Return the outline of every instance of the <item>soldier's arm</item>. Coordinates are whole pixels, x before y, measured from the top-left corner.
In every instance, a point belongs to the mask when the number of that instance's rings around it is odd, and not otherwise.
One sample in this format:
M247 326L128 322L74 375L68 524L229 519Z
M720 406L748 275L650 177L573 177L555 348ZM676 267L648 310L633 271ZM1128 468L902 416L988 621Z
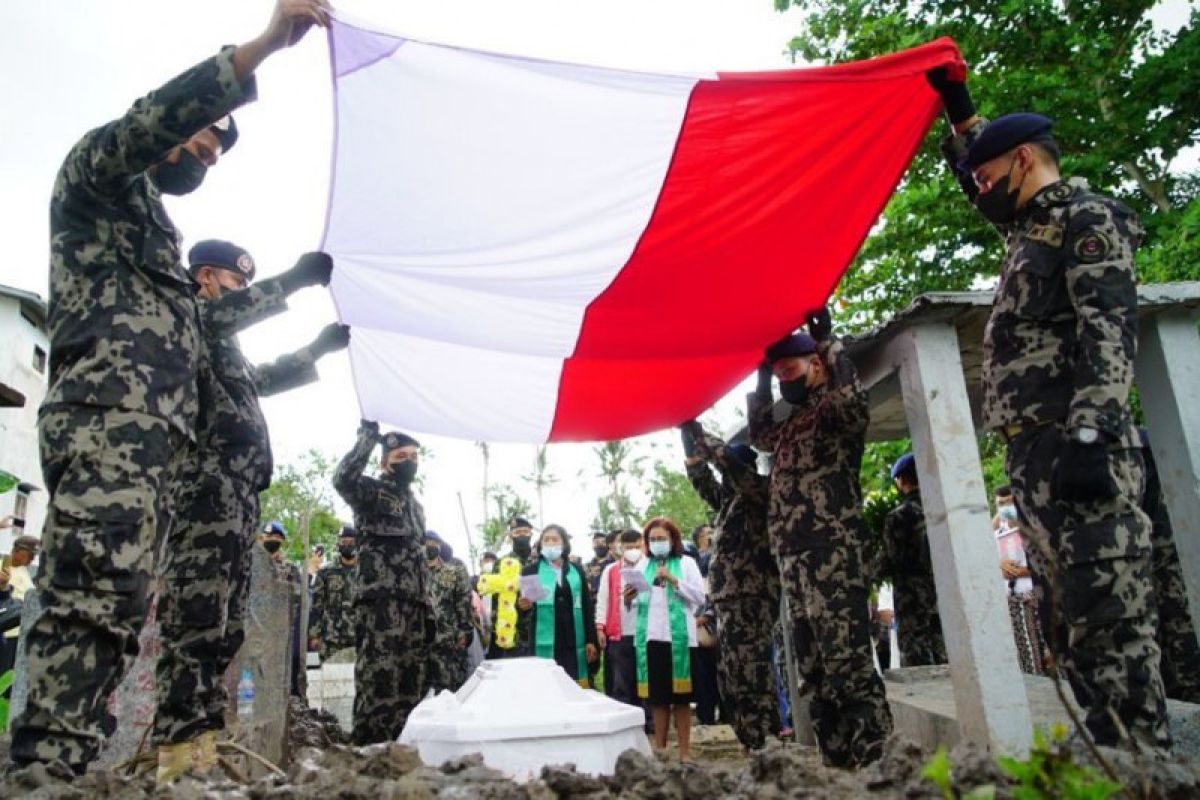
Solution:
M377 425L364 420L360 426L357 439L354 446L339 463L334 473L333 484L336 491L352 508L370 503L376 495L377 481L362 474L377 443L379 434Z
M225 293L219 298L204 301L201 305L201 323L206 332L219 338L228 338L255 324L287 310L287 293L277 278L267 278L252 284L241 290Z
M324 612L325 596L325 583L323 571L318 571L312 586L312 598L310 610L308 635L308 639L321 638L321 625Z
M959 166L965 158L969 149L988 124L988 119L976 115L960 130L954 129L943 138L940 148L944 158L963 192L969 201L974 202L978 194L978 188L971 173Z
M68 185L87 189L101 195L110 195L120 191L136 176L165 158L170 150L256 96L256 85L252 75L239 80L234 71L234 47L225 47L217 54L190 68L139 100L121 117L89 132L72 148L63 165L61 179Z
M847 429L865 428L869 420L867 394L860 381L854 363L845 352L844 344L838 339L832 338L818 343L818 352L829 372L828 395L821 401L820 412L823 419L836 426Z
M1068 230L1066 280L1069 297L1076 313L1076 353L1074 391L1067 422L1069 428L1082 427L1095 428L1116 439L1122 436L1126 422L1127 402L1132 381L1138 329L1136 284L1133 261L1141 230L1136 218L1127 209L1109 201L1088 199L1072 208Z
M774 402L772 397L753 392L747 395L748 427L749 439L753 447L764 452L773 452L779 441L782 427L782 423L775 421L773 412Z
M687 476L693 488L705 503L714 511L719 511L721 507L721 493L720 486L713 475L709 465L706 460L686 465Z
M737 493L742 494L752 494L760 489L759 477L755 469L739 460L722 440L717 437L709 435L705 439L704 446L711 454L710 460L715 464L725 478L729 480Z

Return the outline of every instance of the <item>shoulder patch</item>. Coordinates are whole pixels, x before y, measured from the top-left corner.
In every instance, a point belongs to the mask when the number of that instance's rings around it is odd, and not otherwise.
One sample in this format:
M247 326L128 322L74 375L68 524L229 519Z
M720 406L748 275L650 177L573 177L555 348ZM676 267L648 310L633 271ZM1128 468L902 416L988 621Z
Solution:
M1053 223L1046 224L1034 224L1030 228L1024 235L1026 239L1045 244L1051 247L1058 248L1062 246L1064 239L1064 229L1062 225Z
M1074 243L1074 254L1082 263L1096 263L1107 259L1113 251L1113 243L1110 237L1101 231L1093 230L1083 233Z

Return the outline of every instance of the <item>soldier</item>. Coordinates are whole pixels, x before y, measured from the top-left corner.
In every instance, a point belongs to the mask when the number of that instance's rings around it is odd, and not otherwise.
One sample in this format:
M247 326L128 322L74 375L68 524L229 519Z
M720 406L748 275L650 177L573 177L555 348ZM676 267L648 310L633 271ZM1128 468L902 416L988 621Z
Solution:
M302 287L328 283L333 263L325 253L307 253L290 271L247 287L257 273L254 261L246 250L227 242L206 239L189 251L190 273L199 287L202 338L199 371L200 414L196 428L197 445L177 477L177 510L158 608L164 648L157 665L155 739L159 747L159 782L169 782L194 765L203 770L215 766L215 731L223 729L228 696L221 678L244 640L243 618L248 598L252 546L259 515L259 493L269 487L273 468L269 435L258 399L317 380L315 360L346 345L348 330L335 324L326 328L312 344L275 362L254 367L247 365L235 335L238 331L287 308L286 297ZM221 142L227 150L237 133L232 121Z
M775 454L770 480L769 531L779 555L782 581L794 614L795 641L802 654L802 677L813 690L810 714L825 763L840 767L860 767L878 759L893 724L882 681L874 667L869 616L869 571L864 554L867 536L862 507L859 473L869 418L866 394L840 341L833 338L827 309L808 314L808 333L795 333L768 347L755 390L749 397L750 440L756 448ZM771 385L772 370L779 379L781 394L790 407L781 421L775 418Z
M531 549L532 525L524 517L516 516L509 519L508 530L511 549L494 566L491 580L481 579L477 585L480 595L491 596L491 618L493 626L493 633L486 657L492 659L528 656L532 654L532 643L530 639L530 610L519 608L517 596L499 584L510 582L497 580L502 576L512 576L513 582L518 579L522 569L528 564L538 562Z
M358 565L355 529L350 526L343 526L337 539L338 561L319 570L313 584L308 634L310 651L318 652L323 662L353 663L355 659L355 623L354 600L355 575Z
M891 471L891 477L902 498L901 503L886 515L883 525L880 574L892 582L898 642L904 666L921 666L946 663L947 657L938 608L931 558L926 532L926 522L920 495L914 456L909 452L896 461Z
M470 644L474 628L469 579L465 569L460 569L442 558L445 544L435 531L426 531L424 545L434 606L437 616L437 634L431 650L428 671L428 686L436 692L443 690L457 691L467 679L467 649Z
M1172 698L1200 704L1200 649L1188 604L1186 585L1175 544L1172 524L1161 494L1161 486L1156 463L1151 452L1147 431L1140 430L1140 437L1143 444L1147 479L1142 507L1152 521L1152 579L1159 617L1156 637L1162 652L1161 669L1166 695Z
M929 81L942 96L953 131L943 149L968 199L1005 237L1007 251L983 344L983 424L1008 440L1006 466L1031 552L1029 557L1036 581L1050 590L1052 618L1048 643L1087 713L1086 725L1099 745L1122 744L1164 754L1170 748L1150 573L1151 560L1150 521L1139 506L1146 474L1128 403L1137 338L1137 301L1133 257L1143 231L1133 211L1114 200L1091 192L1083 180L1062 178L1050 119L1036 114L1011 114L988 124L975 111L964 81L966 70L930 70Z
M756 471L757 454L746 444L727 445L720 438L705 432L698 422L692 421L681 426L687 473L695 490L714 511L716 536L708 569L709 599L716 608L719 682L721 693L732 713L732 723L738 739L747 750L760 750L776 731L777 711L773 688L771 653L773 624L779 613L779 571L771 550L766 528L770 480ZM722 477L718 483L709 466L715 466Z
M602 531L594 531L592 535L593 558L586 563L585 570L593 597L598 592L600 576L608 565L614 563L616 559L610 551L610 545L611 539L615 538L615 534L607 534Z
M51 203L51 262L48 324L51 346L49 389L38 419L43 472L51 498L37 587L42 608L28 638L29 697L23 715L15 721L11 754L16 765L59 759L80 774L116 725L106 703L134 658L155 569L155 556L170 516L170 481L193 444L198 407L196 378L200 336L194 285L181 264L179 237L162 204L161 194L185 194L197 188L220 154L221 119L255 95L254 70L268 55L299 40L313 23L328 25L326 0L279 0L262 35L238 47L227 47L138 101L124 116L89 132L70 150L57 176Z
M352 739L358 745L397 740L411 710L419 702L426 687L426 670L436 629L423 546L425 523L423 508L410 489L418 469L420 443L406 434L393 432L381 437L376 422L362 421L355 446L339 463L333 481L335 489L352 509L359 541L358 583L355 598L356 637L355 688ZM381 473L378 479L362 474L376 444L382 447Z

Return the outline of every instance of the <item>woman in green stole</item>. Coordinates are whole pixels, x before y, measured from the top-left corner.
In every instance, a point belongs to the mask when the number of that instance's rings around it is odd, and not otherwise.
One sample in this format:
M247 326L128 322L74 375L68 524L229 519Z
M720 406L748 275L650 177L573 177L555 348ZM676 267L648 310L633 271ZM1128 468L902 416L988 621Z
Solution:
M666 518L655 518L646 524L642 535L646 554L644 574L651 589L638 595L637 625L635 635L638 693L651 709L654 725L655 746L660 751L666 748L670 722L674 718L680 761L690 761L690 704L692 700L692 661L698 644L694 612L705 600L704 583L696 559L684 556L681 533L675 523Z
M557 525L549 525L543 531L537 545L539 556L536 562L528 565L521 571L524 576L538 576L545 593L541 599L531 604L523 597L517 605L532 607L530 636L535 656L555 660L581 687L590 688L589 664L595 662L598 656L596 631L594 621L594 602L585 573L580 565L570 560L570 539L565 529Z

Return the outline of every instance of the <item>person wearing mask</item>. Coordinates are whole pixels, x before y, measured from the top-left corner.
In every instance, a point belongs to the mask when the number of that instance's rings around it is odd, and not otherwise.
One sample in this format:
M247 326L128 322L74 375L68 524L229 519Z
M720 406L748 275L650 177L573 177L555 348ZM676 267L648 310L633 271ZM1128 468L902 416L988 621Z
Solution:
M536 550L539 557L522 570L522 576L537 576L544 594L535 603L523 596L517 600L518 609L529 614L529 632L533 656L554 660L580 687L591 688L589 667L598 657L594 601L584 569L570 559L570 539L565 529L557 525L549 525L542 531Z
M886 515L883 521L880 575L891 580L899 648L904 666L921 666L948 663L938 606L937 595L915 460L910 452L897 459L891 470L892 480L901 497L901 503Z
M674 719L679 757L684 762L690 761L690 746L693 658L698 645L695 613L705 601L704 582L695 559L684 557L682 535L674 521L659 517L648 521L643 532L643 547L647 554L642 571L649 590L638 594L635 633L635 649L638 695L650 708L653 720L655 747L661 752L667 747L670 724Z
M759 450L773 454L768 520L773 549L779 553L783 588L788 594L803 680L813 688L810 705L814 731L826 765L856 769L878 760L894 725L882 680L874 665L869 614L870 570L866 554L868 534L862 508L860 470L869 418L867 395L841 342L833 336L828 310L823 308L807 315L807 333L793 333L770 346L759 370L757 387L748 398L750 442ZM776 374L788 410L781 420L775 416L771 375Z
M24 711L12 724L11 758L18 767L57 760L82 775L116 725L108 700L134 661L172 505L171 480L194 446L200 402L197 383L201 330L194 285L182 264L179 233L163 205L163 195L184 195L196 189L222 156L220 135L231 112L256 97L255 70L270 55L299 41L312 25L329 26L327 0L278 0L263 33L239 46L226 47L135 102L123 116L88 131L67 153L50 194L49 388L39 413L39 448L50 502L43 534L43 559L37 583L41 609L27 636L28 695Z
M348 329L335 323L326 327L312 343L273 362L251 366L246 361L235 334L286 309L288 296L302 288L329 284L333 263L326 253L306 253L289 271L255 282L256 262L245 249L224 240L203 240L188 251L189 269L200 299L201 341L198 375L200 404L196 427L196 449L190 450L170 490L178 497L157 609L164 647L156 666L157 707L153 735L160 760L158 783L169 783L191 768L207 771L216 767L215 734L224 729L228 696L222 684L223 676L245 639L243 623L249 595L252 545L259 516L259 494L271 484L273 464L269 433L259 400L318 380L315 364L320 358L347 345ZM237 138L233 119L218 137L227 152Z
M757 473L757 453L746 444L728 445L717 436L705 432L698 422L692 421L681 426L686 469L693 488L714 512L717 534L712 550L708 573L708 596L715 610L719 687L739 742L749 751L760 750L777 730L771 656L772 628L778 616L780 597L779 571L766 530L770 479ZM720 474L720 481L713 475L713 467Z
M467 652L474 630L470 584L465 569L454 565L443 558L447 545L435 531L429 530L425 532L424 547L437 622L437 632L430 654L427 682L429 688L436 692L444 690L456 692L467 679Z
M536 562L532 547L532 526L525 517L515 516L508 521L510 551L496 562L491 575L481 575L476 588L481 596L491 599L491 618L493 630L487 653L489 659L531 656L530 625L530 611L518 608L520 575L527 564Z
M700 568L702 576L708 577L712 557L713 527L707 524L702 524L694 528L691 535L691 544L694 549L694 555Z
M27 592L35 587L29 566L37 555L40 542L37 538L29 535L22 535L15 539L10 557L6 560L6 564L0 571L0 602L23 601ZM5 631L0 643L0 676L14 666L20 629L19 624L15 624L11 629Z
M308 635L308 650L319 654L322 662L353 663L355 659L355 621L354 598L357 564L356 532L352 526L343 525L337 539L337 561L319 570L313 583Z
M601 576L596 602L595 620L598 646L605 655L606 669L606 694L617 701L632 705L642 705L637 693L637 673L634 640L636 629L636 591L627 585L622 575L622 569L637 569L644 557L641 531L629 529L618 533L617 540L620 550L620 557L606 567Z
M971 205L1002 235L1006 252L983 340L982 427L1004 437L1007 443L1006 470L1020 514L1036 584L1050 590L1051 628L1047 643L1086 712L1085 724L1097 744L1167 756L1172 748L1156 633L1158 625L1152 573L1152 523L1141 507L1146 470L1130 405L1138 338L1138 301L1134 257L1145 231L1135 213L1117 200L1092 192L1084 180L1064 178L1050 118L1030 113L1007 114L989 123L975 111L962 64L931 69L926 76L943 101L951 130L942 147L949 166Z
M357 745L396 740L413 708L419 703L425 690L429 652L436 635L436 618L432 603L424 546L426 526L423 508L411 489L419 467L419 442L407 434L395 431L381 436L376 422L362 420L355 445L336 467L332 485L353 512L358 544L358 567L355 609L357 650L352 740ZM376 445L382 450L379 477L366 476L364 472Z
M602 531L595 531L592 535L593 558L586 563L586 572L591 590L594 596L599 588L600 578L605 568L617 560L611 551L610 542L610 535Z
M1000 558L1000 568L1012 624L1019 665L1022 671L1028 674L1043 674L1045 670L1045 651L1041 623L1040 604L1028 564L1018 511L1014 502L1011 487L1006 485L997 488L995 494L996 514L992 521Z
M266 526L259 538L261 545L268 554L271 567L275 572L277 579L288 585L291 594L292 660L290 689L292 696L303 698L301 682L304 674L301 656L302 648L300 625L301 594L305 589L300 567L286 557L286 529L280 521L272 521ZM195 764L205 764L208 760L206 742L201 740L190 754L187 749L165 752L160 748L160 761L158 779L160 783L168 782L188 768L187 761L189 754Z

